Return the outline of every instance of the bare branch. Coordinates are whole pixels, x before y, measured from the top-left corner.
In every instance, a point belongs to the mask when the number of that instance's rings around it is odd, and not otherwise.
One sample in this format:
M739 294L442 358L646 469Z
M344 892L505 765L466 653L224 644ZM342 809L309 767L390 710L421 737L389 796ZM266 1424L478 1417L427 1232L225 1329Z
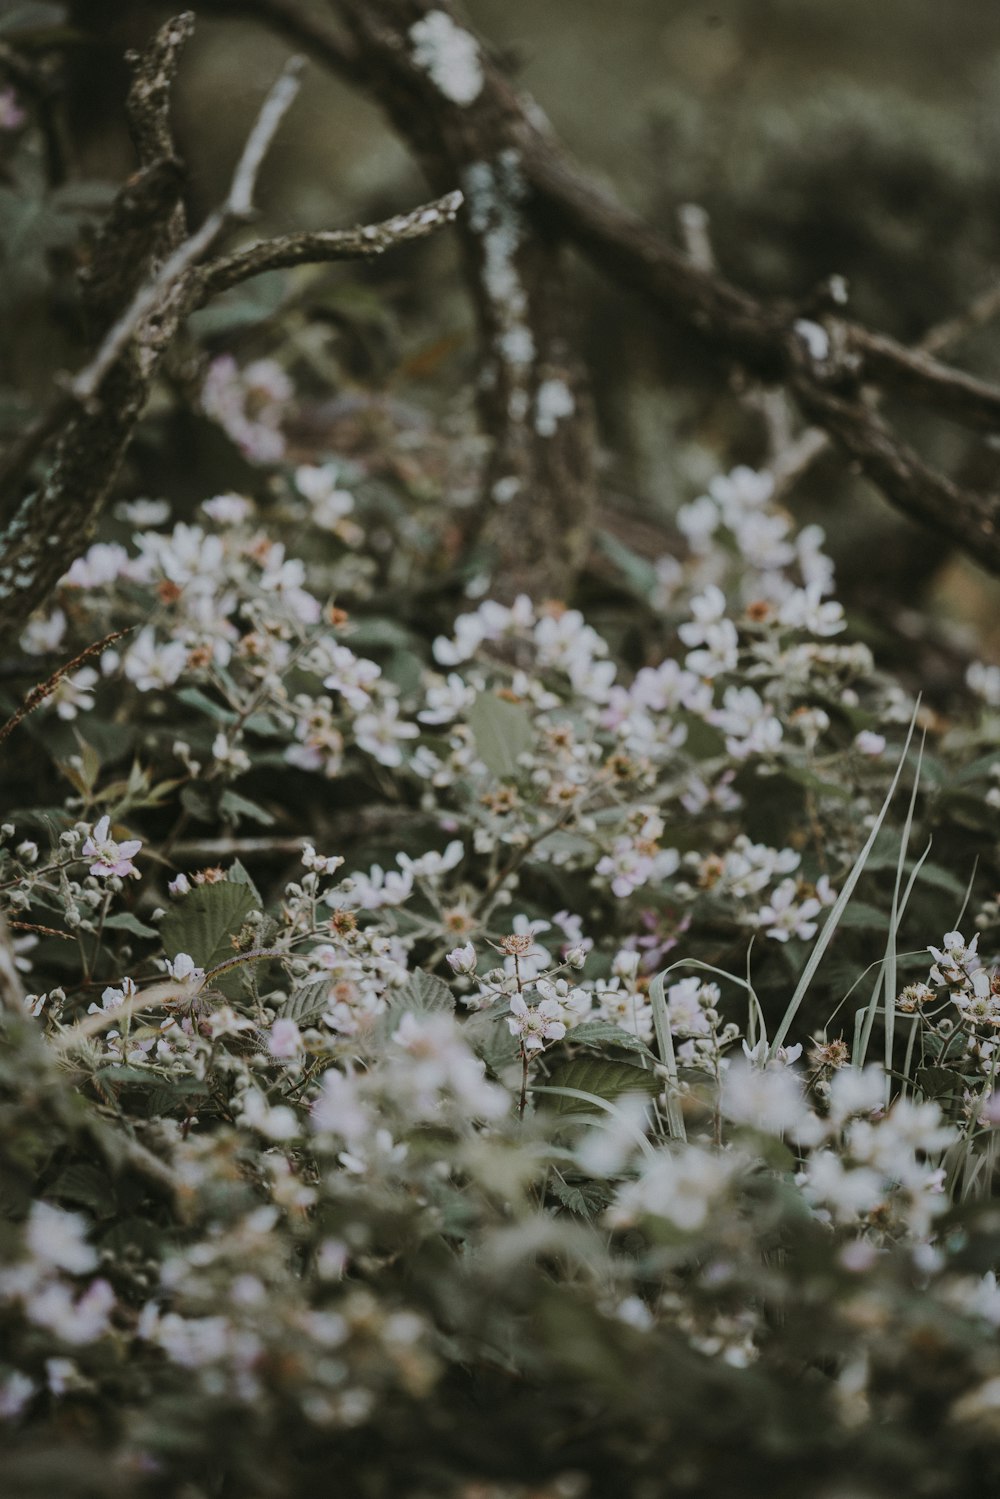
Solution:
M250 216L257 175L273 138L297 91L301 60L292 58L268 96L249 135L224 203L189 237L176 240L176 194L165 196L147 228L155 239L138 259L139 281L131 257L114 254L114 229L144 218L132 183L119 197L106 230L107 254L101 253L89 289L96 309L112 310L121 291L126 304L89 361L8 456L5 474L19 483L46 442L58 433L55 459L41 487L23 500L0 537L0 638L14 634L85 545L146 402L152 382L183 321L220 284L232 284L265 267L301 261L313 250L322 258L347 255L349 240L358 254L375 254L449 223L461 201L456 195L383 224L351 232L346 238L298 235L219 260L213 268L200 265L207 251L228 227ZM143 184L174 161L169 129L169 88L180 47L192 28L187 13L163 27L142 57L134 60L136 79L129 102L140 155L149 158L138 178Z
M169 120L171 94L182 51L194 31L195 19L193 12L187 11L169 20L142 53L128 53L126 59L133 70L133 78L126 102L126 113L133 142L141 166L146 167L174 152Z
M303 264L350 259L376 258L398 245L423 238L454 220L463 202L462 192L454 191L408 213L397 215L382 222L344 231L322 231L284 236L263 241L210 263L201 272L201 302L253 276L269 271Z
M460 101L450 112L421 87L412 67L411 27L427 12L422 0L336 0L357 52L356 76L381 102L432 176L446 158L468 160L474 145L482 162L494 156L483 144L496 141L496 121L503 120L503 135L534 195L527 207L538 244L569 237L608 275L645 297L663 314L692 328L765 384L784 385L828 436L852 456L901 511L940 526L987 567L1000 571L1000 552L993 547L994 497L964 490L934 471L891 433L859 396L865 385L923 404L976 431L1000 428L1000 389L936 361L937 344L915 351L842 318L834 303L820 316L835 357L829 361L802 358L801 309L789 301L766 302L745 293L716 272L697 240L697 224L687 225L688 254L682 253L590 180L563 153L549 131L540 131L530 110L480 48L483 84L475 101ZM316 35L296 0L280 0L281 27L295 27L302 44L323 58L328 37ZM787 454L780 478L785 487L816 458L825 444L805 433L795 452ZM273 0L264 0L254 7L261 19L273 19ZM955 519L960 513L969 524L964 543ZM343 75L343 62L334 46L331 64ZM436 8L448 11L448 0L435 0ZM477 265L469 257L474 285Z
M260 168L281 123L298 93L304 59L296 56L288 60L281 75L268 95L246 142L234 175L227 199L220 212L224 223L229 220L248 217L253 211L253 197Z
M93 399L108 372L118 361L141 326L155 310L166 303L189 271L232 223L251 215L253 194L260 166L279 126L298 91L302 60L294 57L288 63L264 102L240 158L226 199L222 205L206 218L198 230L173 251L154 278L138 290L129 306L108 333L93 360L72 381L68 393L75 402L85 404Z

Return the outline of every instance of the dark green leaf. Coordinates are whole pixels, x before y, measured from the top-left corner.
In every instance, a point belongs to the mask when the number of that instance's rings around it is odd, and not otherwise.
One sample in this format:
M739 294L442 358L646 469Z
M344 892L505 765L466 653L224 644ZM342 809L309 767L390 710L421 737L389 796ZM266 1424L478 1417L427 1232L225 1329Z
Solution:
M189 953L196 963L207 970L226 959L234 957L234 948L231 940L240 930L249 912L258 906L254 890L246 884L227 880L196 887L169 909L161 922L160 934L166 954L172 958L181 952Z
M950 1094L962 1092L966 1085L962 1075L945 1067L932 1066L918 1069L915 1078L917 1085L927 1098L940 1098Z
M613 1102L630 1094L655 1095L661 1090L661 1081L652 1070L640 1068L621 1061L595 1057L578 1059L555 1068L546 1082L551 1087L570 1088L593 1095L607 1102ZM596 1107L583 1099L551 1094L538 1094L538 1106L558 1115L591 1111Z
M108 1177L96 1167L83 1161L68 1166L62 1171L50 1190L52 1196L87 1207L100 1217L114 1212L114 1189Z
M607 1021L589 1021L573 1028L568 1033L566 1039L574 1043L594 1047L600 1049L606 1046L614 1046L644 1055L652 1061L656 1060L653 1053L637 1036L621 1027Z
M330 979L325 976L301 986L292 993L281 1012L282 1017L295 1020L300 1025L308 1024L322 1013L330 1004Z
M275 821L274 816L260 805L227 787L220 797L219 811L237 823L242 819L248 819L264 826L272 826Z
M105 929L123 930L140 937L154 938L159 935L156 929L143 923L130 912L122 912L106 917L104 923Z

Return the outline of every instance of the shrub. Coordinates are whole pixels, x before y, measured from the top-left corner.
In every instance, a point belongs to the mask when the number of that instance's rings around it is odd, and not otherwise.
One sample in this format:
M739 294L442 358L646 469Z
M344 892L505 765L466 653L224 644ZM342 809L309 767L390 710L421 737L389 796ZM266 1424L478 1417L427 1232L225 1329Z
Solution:
M795 529L764 475L738 468L680 512L691 556L648 570L619 557L628 607L601 624L551 601L468 602L452 622L433 588L442 538L421 510L394 517L399 552L384 552L387 492L360 461L286 462L281 419L292 388L278 367L215 366L205 406L258 465L252 494L215 494L184 519L161 500L125 504L21 639L24 674L43 683L36 712L12 721L0 878L8 931L2 1070L2 1437L8 1481L16 1494L313 1495L332 1481L356 1495L811 1494L954 1493L1000 1481L996 1159L996 871L995 683L986 667L970 673L983 715L946 724L913 704L847 630L818 528Z

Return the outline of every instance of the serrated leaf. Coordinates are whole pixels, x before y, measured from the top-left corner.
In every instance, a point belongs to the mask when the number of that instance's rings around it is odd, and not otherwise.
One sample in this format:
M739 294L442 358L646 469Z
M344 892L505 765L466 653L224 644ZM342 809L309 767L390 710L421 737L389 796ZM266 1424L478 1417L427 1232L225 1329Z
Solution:
M113 914L105 919L104 924L105 929L123 930L140 937L149 938L156 938L159 934L156 929L142 922L130 912L123 912Z
M455 1013L456 999L448 985L442 979L419 968L414 970L405 986L393 999L393 1008L419 1013Z
M163 1114L168 1114L179 1107L190 1108L192 1099L209 1096L209 1089L205 1083L195 1079L180 1079L175 1082L162 1084L151 1090L146 1099L146 1105L150 1118Z
M258 908L263 909L263 901L259 891L246 868L239 859L234 859L226 874L227 882L241 884L249 888L253 894Z
M52 1195L61 1199L88 1207L99 1216L105 1216L114 1211L114 1189L108 1177L95 1166L82 1162L69 1165L62 1171L50 1190Z
M574 1027L567 1033L566 1040L579 1044L597 1047L604 1045L612 1045L644 1055L652 1061L656 1061L655 1056L639 1037L619 1026L607 1021L589 1021Z
M634 1066L622 1061L595 1057L578 1059L555 1068L546 1083L549 1087L570 1088L582 1093L590 1094L607 1102L613 1102L629 1094L641 1093L653 1096L661 1091L662 1082L654 1071ZM548 1112L566 1114L593 1111L593 1106L578 1098L546 1094L538 1096L538 1104Z
M240 930L247 916L258 904L254 891L249 885L228 880L197 887L184 896L168 910L161 923L160 934L166 954L171 958L182 952L190 954L196 964L207 970L235 954L231 940Z
M571 1182L566 1181L554 1173L548 1187L552 1195L565 1207L570 1211L589 1220L593 1220L601 1210L609 1204L610 1197L606 1190L599 1184L590 1179Z
M480 692L467 713L467 722L474 735L477 754L492 772L500 778L516 775L518 769L518 756L531 748L533 741L531 721L525 708L500 698L491 692Z
M328 1007L330 998L330 979L325 976L319 979L312 980L294 991L281 1011L282 1018L294 1019L300 1025L306 1024L319 1015Z
M961 1092L965 1087L965 1079L958 1073L948 1068L932 1066L918 1069L915 1076L916 1084L927 1098L939 1098L955 1092Z

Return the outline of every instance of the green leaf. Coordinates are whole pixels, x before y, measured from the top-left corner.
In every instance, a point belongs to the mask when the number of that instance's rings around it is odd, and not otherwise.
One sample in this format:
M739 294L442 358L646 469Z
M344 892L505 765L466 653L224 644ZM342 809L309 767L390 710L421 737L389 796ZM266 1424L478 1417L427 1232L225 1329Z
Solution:
M933 1066L918 1069L915 1076L916 1084L927 1098L940 1098L953 1093L961 1093L965 1087L965 1080L960 1074L945 1067Z
M644 1055L651 1061L656 1062L655 1056L640 1038L621 1027L607 1021L589 1021L573 1028L567 1034L567 1041L600 1049L605 1046L611 1045Z
M456 999L448 985L440 978L419 968L414 970L405 986L392 1000L393 1007L403 1011L411 1011L417 1013L455 1013Z
M156 929L143 923L130 912L121 912L107 917L104 922L105 929L124 930L136 936L148 938L156 938L159 934Z
M515 776L518 771L518 756L531 748L533 737L531 721L524 707L497 697L493 692L480 692L468 712L467 721L474 735L478 755L492 772L499 777Z
M251 890L258 908L263 909L263 900L257 887L245 867L239 859L235 859L227 871L226 877L228 882L246 886Z
M559 1203L570 1211L589 1220L593 1220L609 1203L610 1197L606 1189L600 1184L590 1179L582 1179L571 1182L565 1180L554 1173L549 1183L549 1190Z
M644 602L649 602L657 586L657 574L653 564L625 545L608 531L600 530L595 535L596 544L619 570L630 591Z
M249 912L258 907L255 891L247 884L226 880L196 887L169 909L161 922L160 933L166 954L172 958L181 952L189 953L196 963L207 970L235 954L231 939L240 930Z
M236 824L242 819L248 819L264 826L273 826L276 818L262 806L227 787L220 797L219 806L220 812L229 816Z
M608 1102L613 1102L629 1094L655 1095L661 1091L661 1081L652 1070L637 1067L622 1061L595 1057L578 1059L555 1068L546 1083L553 1088L570 1088ZM546 1094L539 1098L539 1106L557 1114L567 1114L594 1111L594 1106L576 1098Z
M187 687L174 692L173 697L189 706L198 710L215 721L227 724L236 722L238 715L231 710L215 702L197 687Z
M108 1177L95 1166L82 1162L69 1165L62 1171L50 1190L52 1196L90 1208L97 1216L106 1216L113 1212L115 1207L113 1186Z
M326 975L299 987L291 995L281 1011L282 1018L294 1019L299 1025L307 1024L321 1014L330 1004L330 979Z

